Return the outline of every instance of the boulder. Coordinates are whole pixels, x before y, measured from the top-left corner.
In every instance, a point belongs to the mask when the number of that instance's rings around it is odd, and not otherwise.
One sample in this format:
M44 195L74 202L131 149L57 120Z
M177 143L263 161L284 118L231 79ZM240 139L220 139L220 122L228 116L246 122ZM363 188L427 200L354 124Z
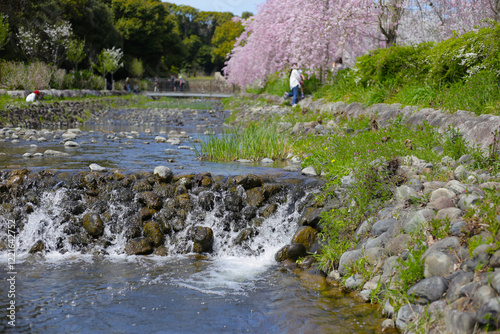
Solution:
M355 250L348 251L342 254L340 258L339 263L338 270L341 275L345 275L346 271L346 267L350 266L363 257L363 251L359 249Z
M213 248L214 237L212 229L208 227L197 226L193 228L192 232L193 248L193 252L197 253L212 252Z
M389 241L385 247L384 251L386 255L390 256L399 255L403 253L404 251L408 250L408 247L411 240L411 236L408 234L401 234Z
M459 293L459 289L463 286L473 281L474 275L472 272L460 272L457 274L451 279L446 297L447 302L453 302L459 299L460 298Z
M294 244L287 245L281 248L275 255L275 259L277 262L281 262L288 259L294 261L295 261L300 257L307 255L306 249L305 249L304 245L303 245L299 243L292 243Z
M317 230L309 226L300 226L292 238L292 243L299 243L303 245L304 245L305 249L308 251L316 241Z
M438 211L436 215L436 219L444 220L448 219L449 220L453 220L462 216L463 215L463 211L461 209L453 207L449 207L449 208L442 209Z
M424 258L428 256L430 254L437 251L446 253L451 255L452 254L457 252L460 248L460 242L459 238L455 237L447 237L431 245L426 251L423 256Z
M372 230L372 234L374 237L378 236L392 228L397 221L396 219L390 218L388 219L383 219L378 221L373 225Z
M487 301L476 313L478 322L482 325L488 325L493 327L491 328L498 328L500 323L500 297L496 297Z
M104 223L101 218L99 214L95 213L88 213L84 215L83 220L83 226L84 228L91 236L96 238L102 236L104 232Z
M173 172L168 167L164 166L158 166L154 168L154 175L157 175L160 180L164 182L169 182L172 180L173 176Z
M428 254L425 259L424 266L424 277L428 278L433 276L446 277L454 271L454 262L450 255L439 251L435 251Z
M420 312L423 310L423 307L419 305L409 304L404 304L399 310L397 316L396 322L396 326L399 330L404 331L408 326L409 325L415 322L419 317Z
M457 310L446 309L444 313L445 323L447 333L460 334L473 334L476 324L476 314L472 313L464 312Z
M125 253L129 255L147 255L153 253L154 249L149 239L144 237L140 237L138 238L130 239L127 243L125 247Z
M407 294L411 296L412 295L414 296L415 300L418 304L427 304L442 298L442 297L446 292L448 288L448 284L447 280L441 277L429 277L431 278L426 278L417 283L408 290Z

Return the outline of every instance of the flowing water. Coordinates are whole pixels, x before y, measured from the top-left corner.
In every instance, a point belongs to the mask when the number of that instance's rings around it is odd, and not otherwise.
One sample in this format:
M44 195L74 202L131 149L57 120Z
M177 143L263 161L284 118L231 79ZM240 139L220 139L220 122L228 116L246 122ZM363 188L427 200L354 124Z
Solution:
M214 251L210 255L180 254L175 253L175 240L165 240L170 256L127 256L123 251L127 236L106 228L104 235L110 242L105 252L81 253L72 246L64 234L65 224L58 219L67 195L64 187L39 192L40 200L15 238L15 262L8 244L0 254L3 280L0 285L0 332L25 333L334 333L377 333L380 320L379 311L366 304L358 303L338 289L327 285L318 276L305 272L285 269L273 259L276 251L288 243L298 227L297 198L281 203L276 213L262 222L258 236L235 247L236 234L223 229L216 207L200 221L198 217L188 217L188 224L210 227L214 232ZM178 127L174 129L189 132L191 149L180 149L168 144L154 142L154 137L171 129L164 127L153 128L151 133L145 133L143 128L101 128L88 128L78 137L81 147L65 150L58 141L39 142L34 148L29 141L0 143L0 152L8 153L0 163L2 168L17 166L33 169L53 169L77 171L88 168L89 163L97 163L111 169L152 171L155 166L166 165L176 173L191 173L210 172L214 175L265 174L286 180L291 175L274 165L222 164L199 162L194 152L200 145L193 139L203 139L203 134L194 128ZM64 150L69 156L26 158L21 156L30 150L42 152L48 149ZM10 242L10 221L0 216L1 238ZM46 251L30 255L29 248L39 239L45 240ZM121 203L107 203L118 219L124 210ZM12 313L8 309L15 301L15 327L12 326ZM118 139L114 138L119 131L125 133ZM100 130L115 132L112 137Z

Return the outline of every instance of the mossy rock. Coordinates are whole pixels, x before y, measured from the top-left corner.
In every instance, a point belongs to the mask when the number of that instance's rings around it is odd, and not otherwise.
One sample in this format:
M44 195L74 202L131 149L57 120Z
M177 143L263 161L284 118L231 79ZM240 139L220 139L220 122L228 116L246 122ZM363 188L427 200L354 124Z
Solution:
M209 188L212 186L213 182L212 183L212 178L210 173L202 173L204 174L199 174L195 176L194 181L195 184L200 187Z
M278 184L265 184L264 186L263 184L264 195L266 199L267 199L273 195L274 195L282 191L283 190L283 186Z
M99 214L95 213L88 213L84 215L83 220L83 226L84 228L91 236L96 238L102 236L104 232L104 223Z
M143 229L144 236L149 239L153 246L157 247L163 244L165 240L165 238L161 231L160 227L158 223L153 221L148 221L145 225Z
M128 241L125 247L125 253L129 255L147 255L153 253L154 249L154 248L151 243L151 242L148 238L140 237L139 238L135 238Z
M165 246L161 246L155 249L153 254L159 256L168 256L168 250Z
M236 184L240 185L246 190L253 188L262 186L264 184L264 180L262 177L251 174L247 174L249 175L243 175L235 176L234 178L234 182L235 180Z
M139 222L142 223L147 221L151 219L157 211L157 210L145 207L139 211ZM141 223L140 225L142 225Z
M252 206L258 207L262 205L264 203L265 199L265 193L263 188L261 187L256 187L246 191L247 198L246 199L246 203Z
M149 181L145 179L140 179L134 183L133 188L134 192L140 192L151 191L152 189L152 187Z
M323 210L324 209L320 208L308 207L310 208L306 208L299 219L299 225L306 226L310 226L314 228L316 228L318 225L321 219L321 214Z
M29 253L32 254L39 252L43 252L46 248L46 247L43 241L41 240L39 240L30 248Z
M160 197L155 193L151 191L145 191L137 195L137 199L139 203L147 207L148 208L157 210L161 209L162 205L162 201Z
M298 243L302 244L305 248L307 250L308 250L313 246L316 241L317 230L309 226L301 226L297 231L292 238L292 243Z
M212 252L213 248L214 237L212 229L208 227L197 226L191 231L193 240L193 252L198 253L208 252Z
M173 185L166 183L156 183L154 186L153 191L158 195L164 198L173 198L175 190Z
M186 211L190 211L191 205L189 194L185 193L187 194L182 194L175 197L175 203L177 208L182 209Z
M286 260L290 260L295 261L300 257L307 255L306 249L305 249L304 245L297 243L292 243L294 244L287 245L281 248L275 255L275 260L278 262L282 262Z
M236 245L241 245L243 242L252 238L256 235L256 231L254 228L250 227L248 228L246 228L240 231L237 237L235 238L234 243Z
M277 211L278 205L274 203L267 205L264 209L261 214L263 218L268 218Z

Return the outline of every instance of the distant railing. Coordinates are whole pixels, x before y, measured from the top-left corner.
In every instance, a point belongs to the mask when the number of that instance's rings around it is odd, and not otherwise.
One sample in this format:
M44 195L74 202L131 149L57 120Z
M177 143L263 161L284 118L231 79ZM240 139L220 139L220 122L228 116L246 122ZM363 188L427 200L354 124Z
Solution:
M236 86L228 84L226 81L213 79L208 80L202 79L196 79L190 80L182 79L182 85L179 79L173 80L166 78L157 78L156 90L155 87L155 80L153 79L148 80L148 86L147 90L150 92L161 92L165 93L170 92L179 92L202 93L212 93L233 94L237 92Z

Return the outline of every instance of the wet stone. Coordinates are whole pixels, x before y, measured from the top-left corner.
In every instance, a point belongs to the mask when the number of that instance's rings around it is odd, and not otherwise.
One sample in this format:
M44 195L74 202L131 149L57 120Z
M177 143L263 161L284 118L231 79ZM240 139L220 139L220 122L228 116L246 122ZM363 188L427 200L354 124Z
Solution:
M295 261L300 257L304 257L307 253L305 248L302 244L296 243L292 243L294 244L284 246L275 254L275 258L277 262L281 262L286 260L288 259L294 261Z
M92 236L95 237L99 237L103 235L104 231L104 223L101 218L99 214L95 213L87 213L83 218L83 226L86 231Z
M140 237L138 238L132 239L128 241L125 247L125 253L128 255L147 255L153 253L154 249L149 239L144 237Z

